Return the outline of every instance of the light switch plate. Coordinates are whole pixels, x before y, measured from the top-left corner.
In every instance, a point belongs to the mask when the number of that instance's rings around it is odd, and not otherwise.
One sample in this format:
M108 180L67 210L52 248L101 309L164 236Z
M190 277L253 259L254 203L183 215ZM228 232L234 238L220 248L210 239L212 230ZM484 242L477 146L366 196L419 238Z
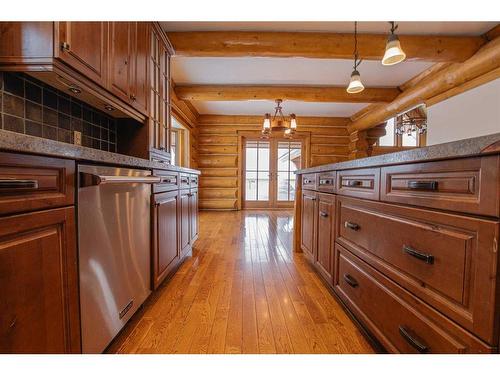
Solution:
M81 132L77 131L74 131L74 144L77 145L81 145L82 143L82 136Z

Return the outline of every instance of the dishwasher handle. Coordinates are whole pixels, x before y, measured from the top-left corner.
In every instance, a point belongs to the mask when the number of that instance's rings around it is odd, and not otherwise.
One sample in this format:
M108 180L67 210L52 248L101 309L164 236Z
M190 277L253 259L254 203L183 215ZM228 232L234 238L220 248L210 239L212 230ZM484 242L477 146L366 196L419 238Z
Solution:
M84 172L80 172L80 187L95 186L105 184L131 184L135 183L146 184L154 184L159 183L162 181L161 177L155 176L126 176L104 175L100 175L89 173Z

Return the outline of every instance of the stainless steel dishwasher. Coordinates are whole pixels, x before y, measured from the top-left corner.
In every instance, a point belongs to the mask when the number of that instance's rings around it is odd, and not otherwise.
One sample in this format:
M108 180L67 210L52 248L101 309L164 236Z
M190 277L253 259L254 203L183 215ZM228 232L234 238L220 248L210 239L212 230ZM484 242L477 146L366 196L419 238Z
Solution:
M87 165L78 165L78 231L79 253L80 297L82 340L82 353L101 353L150 294L150 208L151 184L159 182L161 178L152 176L150 171Z

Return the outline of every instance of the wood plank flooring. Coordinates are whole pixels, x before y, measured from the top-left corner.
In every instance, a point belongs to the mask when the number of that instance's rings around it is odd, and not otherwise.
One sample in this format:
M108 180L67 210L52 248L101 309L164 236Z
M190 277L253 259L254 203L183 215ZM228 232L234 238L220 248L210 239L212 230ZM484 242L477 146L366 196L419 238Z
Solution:
M255 211L205 212L200 212L200 236L194 247L193 256L187 259L172 278L161 286L151 297L110 346L107 353L374 353L372 347L336 301L302 255L291 252L293 217L290 211Z

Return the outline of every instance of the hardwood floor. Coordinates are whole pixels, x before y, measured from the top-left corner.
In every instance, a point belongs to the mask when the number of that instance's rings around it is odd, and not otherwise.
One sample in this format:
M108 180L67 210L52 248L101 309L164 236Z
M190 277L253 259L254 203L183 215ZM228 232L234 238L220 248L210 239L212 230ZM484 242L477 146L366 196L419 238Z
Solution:
M108 353L374 353L373 349L331 294L301 254L291 252L293 219L291 211L234 211L230 212L200 212L200 236L193 251L193 256L187 259L172 278L163 284L136 315L108 349Z

